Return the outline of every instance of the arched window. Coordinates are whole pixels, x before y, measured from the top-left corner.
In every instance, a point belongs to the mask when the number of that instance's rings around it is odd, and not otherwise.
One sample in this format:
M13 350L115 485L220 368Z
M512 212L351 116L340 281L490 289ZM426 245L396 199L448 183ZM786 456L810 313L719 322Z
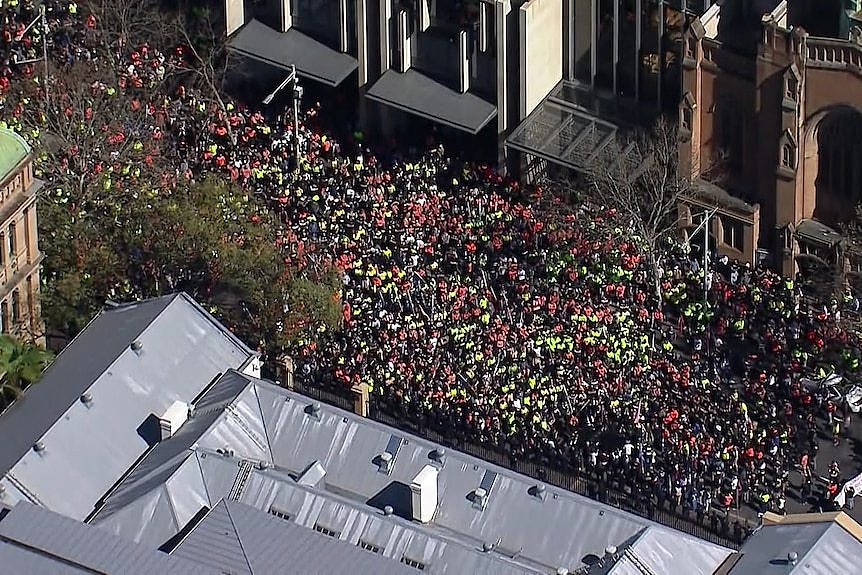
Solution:
M781 163L782 167L789 168L794 168L795 151L792 145L786 142L782 147L782 158Z
M797 67L794 63L786 71L784 75L784 90L783 99L784 107L791 110L795 108L798 101L800 82L800 75Z
M779 166L784 169L791 170L795 170L797 162L797 147L796 142L791 130L788 129L783 132L779 142L779 151L780 155L779 160Z

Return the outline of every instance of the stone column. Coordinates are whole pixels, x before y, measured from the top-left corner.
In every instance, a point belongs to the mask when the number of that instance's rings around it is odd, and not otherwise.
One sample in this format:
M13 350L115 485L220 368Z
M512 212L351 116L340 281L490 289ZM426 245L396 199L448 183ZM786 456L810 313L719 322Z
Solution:
M291 391L294 390L294 362L291 356L285 355L280 355L276 360L276 377L280 385Z
M354 403L354 412L361 417L368 417L369 405L369 388L367 383L360 383L352 386L351 391L353 393Z

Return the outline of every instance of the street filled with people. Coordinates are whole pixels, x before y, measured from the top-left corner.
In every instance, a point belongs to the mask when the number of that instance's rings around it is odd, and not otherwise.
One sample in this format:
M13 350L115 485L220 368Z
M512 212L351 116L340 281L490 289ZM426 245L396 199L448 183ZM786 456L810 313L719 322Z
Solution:
M805 297L797 279L782 277L766 269L716 256L706 271L702 257L678 239L665 239L657 293L647 258L613 209L590 202L573 202L554 184L522 186L487 166L463 163L436 146L419 157L383 162L359 141L340 142L315 127L326 108L315 105L303 112L301 122L232 100L222 105L194 88L164 80L184 56L182 47L102 47L93 31L100 23L73 4L47 2L50 53L58 66L103 59L110 50L124 62L115 84L93 85L92 98L120 98L146 119L141 126L104 125L107 145L137 149L145 165L164 165L160 193L183 181L218 172L244 191L225 204L238 217L251 217L261 203L277 213L282 224L277 240L287 266L336 266L343 276L343 320L338 330L312 324L291 350L300 380L347 393L352 386L367 384L373 405L462 439L633 492L652 494L661 505L702 518L743 506L784 512L789 497L825 507L853 471L817 458L823 440L840 445L852 420L849 403L825 381L856 381L861 357L858 336L845 325L859 304L850 295L816 303ZM40 133L26 128L27 103L6 98L14 82L39 82L38 63L15 64L39 57L38 25L23 31L38 14L29 2L3 5L2 121L38 145ZM62 167L100 185L107 199L136 190L141 164L101 153L82 165L77 150L69 149ZM69 188L51 186L57 177L41 163L39 175L48 182L48 200L87 211Z

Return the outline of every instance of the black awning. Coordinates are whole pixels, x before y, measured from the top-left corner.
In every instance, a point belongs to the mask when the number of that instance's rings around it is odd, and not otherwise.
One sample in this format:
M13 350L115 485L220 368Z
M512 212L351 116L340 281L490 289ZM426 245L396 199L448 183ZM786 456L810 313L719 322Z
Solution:
M228 46L231 50L248 57L281 68L288 69L291 65L295 65L298 73L303 76L333 87L340 85L358 66L357 60L351 56L337 51L295 29L282 33L256 20L252 20L230 39Z
M460 93L412 69L402 73L391 70L385 72L367 93L367 98L387 105L475 135L495 117L497 111L494 105L471 93Z

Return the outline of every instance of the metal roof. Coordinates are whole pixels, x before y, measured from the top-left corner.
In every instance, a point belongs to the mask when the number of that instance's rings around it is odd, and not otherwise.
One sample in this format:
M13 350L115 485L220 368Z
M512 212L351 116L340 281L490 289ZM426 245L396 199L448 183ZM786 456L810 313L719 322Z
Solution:
M1 502L9 505L23 498L77 519L85 519L96 502L147 449L159 427L155 418L176 400L190 402L224 371L245 366L255 354L187 295L177 294L108 309L99 314L58 356L36 384L0 416L0 475L6 490ZM32 447L39 441L45 449L37 453ZM130 346L135 340L141 344L137 351Z
M283 574L314 574L329 575L363 573L372 573L376 575L415 575L415 569L354 544L350 544L293 522L236 502L223 500L186 536L172 554L199 563L240 575Z
M154 541L171 537L182 525L160 525L153 515L165 501L208 499L212 508L223 496L265 510L278 507L312 528L317 521L354 543L363 537L370 538L395 559L409 551L414 559L435 566L434 572L459 571L465 562L473 561L472 573L526 572L554 572L561 567L573 570L583 565L587 555L601 555L609 544L621 546L647 527L680 540L679 547L690 552L679 560L684 567L690 555L719 556L715 566L731 552L565 490L548 487L543 500L530 493L536 481L459 452L447 451L438 478L439 505L430 524L421 526L409 520L412 511L409 485L418 472L431 461L430 454L441 446L325 404L312 414L310 399L246 376L249 385L210 423L191 420L177 435L147 457L139 468L186 471L186 479L166 483L161 472L129 477L94 518L94 523L126 537ZM325 470L325 476L315 488L296 483L300 474L317 460ZM394 455L390 472L381 473L378 456L386 450ZM173 442L191 445L185 458L166 446ZM483 507L472 497L481 485L489 495ZM384 518L380 512L387 504L393 507L395 516ZM195 439L181 437L188 426ZM492 552L482 553L483 545L496 548ZM139 493L151 499L141 503Z
M340 85L358 66L356 58L333 49L293 28L285 32L280 32L253 18L228 42L229 49L248 57L284 69L289 69L290 65L295 65L299 74L332 87Z
M367 92L365 97L383 104L448 126L474 135L478 134L498 113L495 105L470 92L459 92L413 69L409 69L402 73L388 69Z
M833 521L822 521L791 524L764 525L749 538L739 552L739 558L729 571L730 575L810 574L835 575L854 575L860 572L860 557L862 557L862 542L838 523ZM790 553L797 553L797 562L795 566L790 564L788 557Z
M727 550L717 546L704 545L692 546L689 541L663 530L648 527L629 545L617 550L618 559L612 568L608 571L608 575L634 575L674 573L679 572L688 575L712 575L718 565L722 563L728 555Z
M223 572L203 565L196 564L180 557L174 557L105 533L96 528L25 502L20 502L0 521L0 575L43 574L63 574L94 573L140 575L214 575Z

